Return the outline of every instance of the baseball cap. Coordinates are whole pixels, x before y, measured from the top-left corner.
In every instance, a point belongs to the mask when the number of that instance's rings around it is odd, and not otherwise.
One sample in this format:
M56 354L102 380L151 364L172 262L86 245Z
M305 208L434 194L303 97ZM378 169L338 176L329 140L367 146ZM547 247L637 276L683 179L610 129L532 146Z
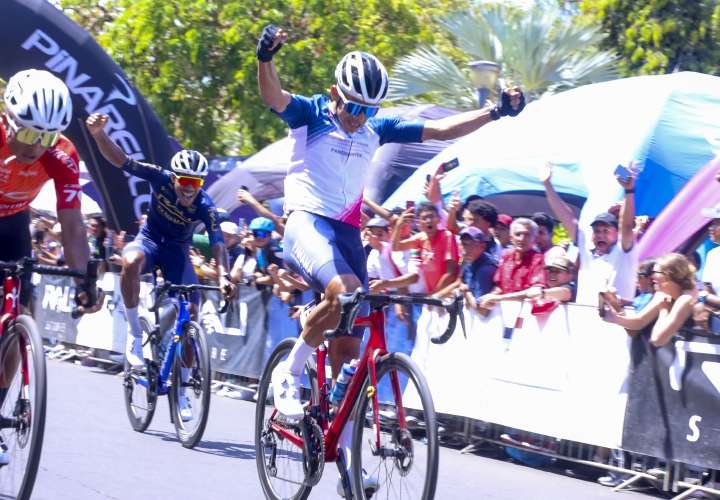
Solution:
M223 233L231 234L235 235L239 234L239 230L238 225L230 221L225 221L220 223L220 228Z
M373 218L369 220L365 227L372 228L372 227L381 228L388 228L389 226L388 222L384 219L381 217L373 217Z
M562 270L568 272L572 269L572 263L567 257L563 256L555 256L545 260L545 268L553 268Z
M618 221L616 216L608 212L605 212L598 214L590 225L593 226L596 224L605 224L615 226L617 229L618 225Z
M465 236L467 236L476 241L482 242L486 242L488 241L487 237L484 232L480 229L476 227L472 226L468 226L462 230L459 234L461 239Z
M511 216L507 214L498 214L497 218L497 222L504 225L508 227L511 225L513 220Z
M701 212L702 216L713 219L720 219L720 204L715 205L717 206L702 209Z

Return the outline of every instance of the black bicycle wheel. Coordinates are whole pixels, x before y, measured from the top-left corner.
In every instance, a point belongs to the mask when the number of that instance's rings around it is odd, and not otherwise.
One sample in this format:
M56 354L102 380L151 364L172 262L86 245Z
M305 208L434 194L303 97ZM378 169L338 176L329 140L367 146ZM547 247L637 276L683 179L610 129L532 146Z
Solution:
M211 382L210 357L207 339L203 330L196 322L191 321L184 324L182 341L176 348L171 378L171 386L169 394L170 409L177 436L184 447L193 448L201 439L206 426L210 408ZM181 400L185 396L189 404L190 418L186 413L184 421L181 412Z
M124 399L128 418L133 429L138 432L144 432L151 423L157 404L157 381L158 365L162 360L158 360L157 343L154 339L148 343L152 357L149 370L141 372L132 370L127 360L125 362L124 381L123 385ZM153 329L151 325L146 318L139 318L144 338L149 338Z
M352 481L356 499L365 499L369 497L430 500L434 498L437 480L439 455L436 419L432 397L424 377L417 366L406 354L393 353L384 357L377 365L377 386L371 390L368 376L360 395L377 393L379 402L380 448L376 448L376 437L374 427L374 414L371 403L372 398L360 396L356 408L356 423L353 434L352 455ZM393 377L398 381L403 401L398 401L394 394L392 381ZM400 428L397 409L403 407L405 418L405 429ZM374 492L364 490L363 482L376 486ZM357 422L362 417L366 422Z
M30 499L39 465L44 434L46 411L46 367L42 342L34 320L27 316L21 315L10 323L0 346L0 386L8 388L7 392L0 406L0 416L5 421L0 428L0 445L5 447L9 456L9 465L0 466L0 498L15 498L23 500ZM24 353L27 363L28 384L23 384L22 367L22 357Z
M305 476L303 450L274 432L271 428L271 423L284 424L281 416L275 412L271 387L271 375L276 366L286 358L295 343L295 339L285 339L275 348L266 365L258 386L257 395L255 430L256 462L262 488L267 498L273 500L305 500L313 488L304 484ZM312 356L306 365L302 380L301 400L305 404L317 400L317 373ZM298 427L297 434L301 435Z

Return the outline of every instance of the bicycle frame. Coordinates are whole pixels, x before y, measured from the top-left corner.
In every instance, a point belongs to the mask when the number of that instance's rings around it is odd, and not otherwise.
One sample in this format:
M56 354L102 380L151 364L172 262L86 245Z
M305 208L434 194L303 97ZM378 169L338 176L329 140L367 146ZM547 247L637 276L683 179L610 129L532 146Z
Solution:
M332 422L328 422L330 405L328 384L325 375L325 364L327 352L324 342L316 349L318 373L318 388L317 401L312 401L311 413L323 430L325 449L325 462L337 461L337 448L340 435L348 421L358 398L363 396L360 391L367 375L370 374L370 384L367 390L367 397L371 397L374 417L373 428L375 435L375 447L380 449L379 401L378 403L376 366L378 358L388 353L387 344L384 327L385 321L384 311L380 308L373 308L369 316L356 317L354 327L370 327L370 335L356 370ZM402 402L402 395L399 377L396 372L390 373L393 395L397 404L398 422L401 431L406 429L405 417ZM275 408L271 418L271 427L277 433L302 449L304 440L291 429L277 423L274 418L278 414Z
M3 298L2 314L0 317L0 343L2 342L8 323L16 318L19 313L19 296L21 283L19 277L15 276L6 276L3 282ZM29 373L27 347L24 337L19 337L20 347L20 356L23 392L27 392L27 387L29 383ZM1 374L4 378L4 373ZM24 394L25 398L28 395Z
M183 328L185 324L191 320L187 297L181 292L178 299L178 314L175 323L173 336L165 353L165 356L161 364L161 368L158 375L157 388L159 395L167 395L170 389L168 383L174 357L176 356L182 356L182 345L181 341L184 335ZM149 384L147 377L138 377L138 383L147 388ZM157 316L156 310L156 325L158 325ZM160 343L164 339L160 335ZM177 348L181 350L176 354Z

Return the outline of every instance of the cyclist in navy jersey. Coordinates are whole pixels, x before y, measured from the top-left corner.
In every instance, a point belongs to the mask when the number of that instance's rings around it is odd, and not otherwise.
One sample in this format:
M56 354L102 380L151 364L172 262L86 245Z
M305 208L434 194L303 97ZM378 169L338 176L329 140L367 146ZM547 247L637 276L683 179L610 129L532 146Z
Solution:
M354 50L344 56L335 69L335 83L330 88L330 95L301 96L292 94L283 89L272 59L287 39L287 32L270 24L264 29L257 46L259 92L263 102L289 125L293 146L290 165L285 181L285 209L289 215L285 229L284 258L288 267L297 272L318 292L324 293L324 298L308 316L302 333L286 361L278 366L272 377L275 405L280 412L291 418L301 417L303 410L299 398L300 377L306 360L322 341L324 331L336 327L339 319L338 295L367 286L367 274L359 227L365 176L376 149L383 144L417 142L434 139L445 140L461 137L502 116L515 116L522 111L526 101L518 88L503 90L500 103L497 107L471 111L442 119L422 122L375 116L388 91L388 75L380 61L370 54ZM337 376L343 363L358 356L362 334L361 330L330 342L329 350L333 379ZM345 426L340 442L349 469L352 426Z
M230 278L227 253L218 218L217 210L212 200L201 188L208 170L207 161L203 155L194 150L182 150L175 154L171 161L171 173L159 166L136 161L129 157L113 142L104 129L108 119L108 115L94 114L88 117L86 124L101 153L108 162L128 173L149 181L152 187L152 196L147 219L134 240L123 249L121 286L130 333L126 354L129 363L134 367L144 366L142 350L142 333L137 309L138 305L141 273L151 272L155 265L159 266L165 280L177 284L188 284L197 283L197 278L189 259L189 249L195 225L198 221L204 223L209 236L212 252L218 267L219 285L229 297L235 290Z

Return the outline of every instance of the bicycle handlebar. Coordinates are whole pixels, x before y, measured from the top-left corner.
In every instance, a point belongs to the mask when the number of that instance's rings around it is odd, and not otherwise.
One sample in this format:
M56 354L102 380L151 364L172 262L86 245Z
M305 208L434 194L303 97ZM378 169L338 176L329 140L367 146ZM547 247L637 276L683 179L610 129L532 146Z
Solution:
M431 343L442 344L448 341L454 331L459 317L465 338L467 338L464 321L463 306L463 298L461 294L449 299L439 299L425 296L405 295L369 294L360 289L354 292L339 295L338 300L341 306L341 316L337 327L333 330L329 330L324 333L327 338L332 338L349 331L354 322L358 312L358 307L364 300L377 307L382 307L392 304L421 304L442 307L450 316L447 329L441 334L431 338Z
M218 286L197 284L179 285L168 282L165 282L155 289L156 295L154 305L148 309L151 312L157 312L161 303L161 299L170 292L174 291L178 291L182 293L190 293L196 290L216 291L222 293L222 289ZM219 309L218 313L222 314L226 312L229 305L229 300L224 300L221 308Z
M88 261L86 271L84 272L69 268L65 266L57 266L37 264L36 259L25 258L15 262L8 262L0 261L0 270L7 271L12 275L16 276L29 275L33 273L39 274L71 277L81 279L85 283L85 287L83 291L87 294L88 299L84 307L91 307L95 305L97 298L97 284L99 260L91 259Z

